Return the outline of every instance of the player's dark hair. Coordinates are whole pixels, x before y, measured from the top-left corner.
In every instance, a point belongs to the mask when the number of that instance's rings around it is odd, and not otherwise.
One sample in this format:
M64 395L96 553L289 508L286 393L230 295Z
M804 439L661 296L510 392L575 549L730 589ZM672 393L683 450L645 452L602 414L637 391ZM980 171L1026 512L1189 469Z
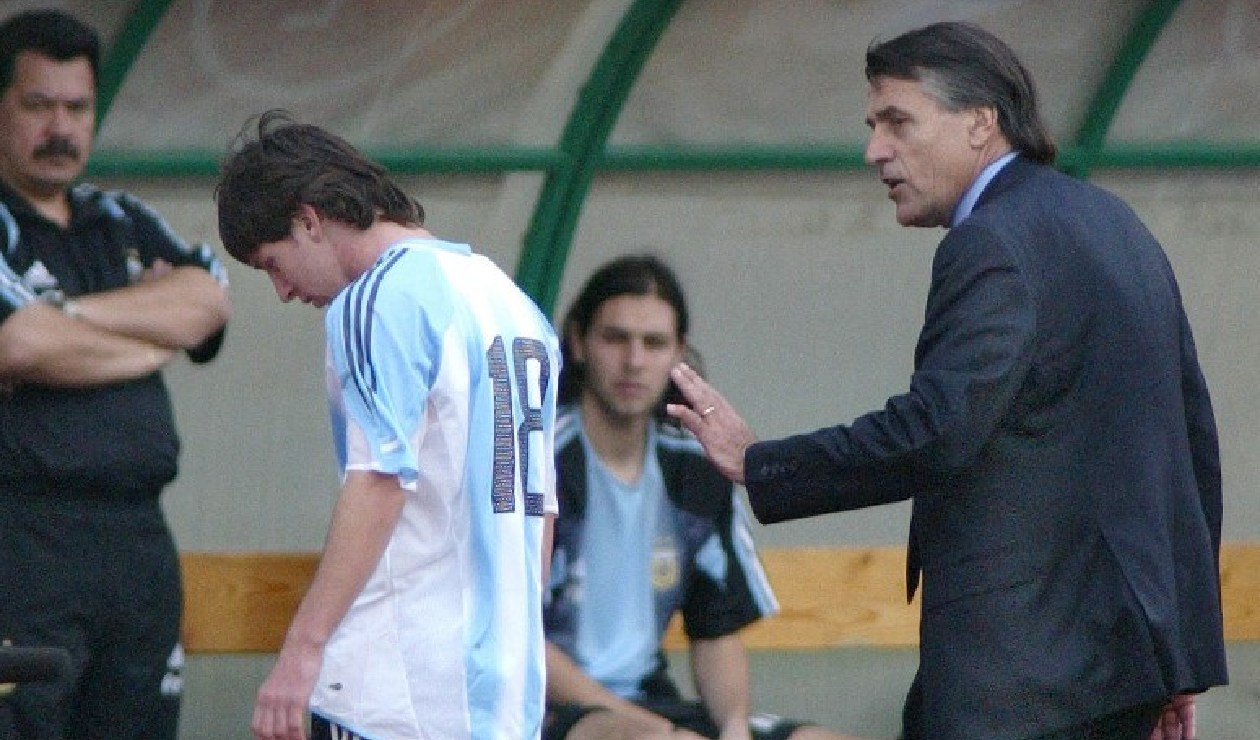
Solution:
M367 159L345 140L317 126L297 123L288 112L272 109L246 124L221 169L221 178L215 190L220 237L225 249L236 259L247 264L261 245L289 237L293 219L302 205L309 205L325 217L365 230L378 219L410 226L423 225L424 213L422 206L391 180L384 168Z
M673 270L658 257L651 254L633 254L617 258L605 264L592 274L569 309L561 325L561 347L563 360L558 397L561 404L576 402L581 396L585 383L585 366L574 358L569 338L571 334L586 336L600 307L607 301L621 295L654 296L668 303L674 309L676 337L680 342L686 342L689 326L689 312L681 285ZM685 402L672 380L655 414L660 418L667 419L664 409L664 403ZM688 346L687 360L697 371L701 371L701 358Z
M865 74L868 81L887 78L917 81L947 109L954 112L972 108L992 107L996 111L1000 129L1015 150L1041 163L1052 164L1056 154L1056 146L1040 114L1033 78L1009 46L992 34L972 24L957 22L941 22L907 32L890 40L871 44L867 49Z
M95 30L68 14L57 10L37 10L20 13L9 18L0 27L0 93L6 91L12 83L15 69L16 58L23 51L35 52L59 62L70 61L85 56L90 64L94 82L99 77L100 44L99 37Z

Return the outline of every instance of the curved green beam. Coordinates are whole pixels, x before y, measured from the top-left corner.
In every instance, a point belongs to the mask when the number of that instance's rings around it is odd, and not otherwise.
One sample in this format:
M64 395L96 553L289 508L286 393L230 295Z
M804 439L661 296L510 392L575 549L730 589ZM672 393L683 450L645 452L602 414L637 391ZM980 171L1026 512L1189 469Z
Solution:
M381 149L365 150L366 155L394 174L500 174L509 172L544 171L560 167L564 161L556 149L522 148L452 148L416 150ZM158 151L156 152L96 151L89 162L86 173L93 177L218 177L225 152L200 149Z
M1072 158L1059 162L1064 170L1081 177L1087 176L1097 154L1102 150L1107 133L1134 78L1152 47L1180 4L1180 0L1152 0L1135 21L1124 40L1100 86L1087 109L1086 116L1075 137Z
M548 171L526 234L515 280L538 304L545 313L551 313L580 213L600 157L630 90L682 0L635 0L623 16L581 90L559 142L561 165Z
M101 63L97 85L96 125L98 130L107 115L133 64L173 0L138 0L128 15L112 45L106 50Z
M610 147L595 159L594 168L601 172L668 172L849 171L866 169L861 145L803 146L764 146L728 147ZM1089 166L1128 169L1260 169L1260 142L1240 141L1182 141L1163 143L1114 144L1090 152L1070 146L1059 148L1058 165L1065 168L1088 161ZM366 150L366 154L394 173L412 175L449 174L503 174L513 172L547 172L561 169L568 161L556 148L460 148L456 149ZM86 173L92 177L154 177L187 178L217 177L223 151L201 150L147 152L97 151L89 162Z

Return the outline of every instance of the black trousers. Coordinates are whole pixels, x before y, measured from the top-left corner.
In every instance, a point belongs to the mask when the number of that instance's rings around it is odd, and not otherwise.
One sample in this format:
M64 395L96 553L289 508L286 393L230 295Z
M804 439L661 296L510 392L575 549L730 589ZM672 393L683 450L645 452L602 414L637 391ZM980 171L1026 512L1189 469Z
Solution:
M62 647L70 653L71 673L56 681L20 684L13 692L0 696L0 739L45 740L172 740L176 739L182 685L179 631L182 602L178 554L156 498L137 502L0 494L0 636L19 646Z

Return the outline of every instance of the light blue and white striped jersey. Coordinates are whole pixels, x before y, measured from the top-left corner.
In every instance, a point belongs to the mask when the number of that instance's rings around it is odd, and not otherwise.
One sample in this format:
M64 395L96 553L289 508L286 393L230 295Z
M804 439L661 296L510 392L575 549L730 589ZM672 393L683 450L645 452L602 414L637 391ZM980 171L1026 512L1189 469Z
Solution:
M603 464L587 436L579 404L561 408L556 437L558 494L562 511L556 522L554 547L544 619L548 638L589 676L624 699L641 700L662 699L672 684L660 645L671 620L680 613L689 639L711 639L731 634L778 611L778 604L756 552L745 510L731 483L705 458L701 444L691 434L658 421L650 424L640 480L626 485Z
M560 354L554 330L532 302L493 262L464 246L431 239L412 239L392 245L368 271L338 295L327 311L329 400L335 444L343 471L369 470L397 475L407 494L405 507L380 563L326 646L322 671L311 700L311 710L367 738L522 739L539 735L545 691L544 641L541 620L541 566L544 513L555 513L554 435Z

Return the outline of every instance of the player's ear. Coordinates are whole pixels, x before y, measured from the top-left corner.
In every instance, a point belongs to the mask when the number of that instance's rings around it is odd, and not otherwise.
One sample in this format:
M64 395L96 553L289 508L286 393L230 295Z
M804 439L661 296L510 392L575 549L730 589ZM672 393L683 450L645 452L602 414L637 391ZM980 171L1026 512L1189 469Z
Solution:
M322 231L322 221L318 211L308 204L299 204L297 212L293 218L292 228L295 236L300 234L310 239L318 239Z

